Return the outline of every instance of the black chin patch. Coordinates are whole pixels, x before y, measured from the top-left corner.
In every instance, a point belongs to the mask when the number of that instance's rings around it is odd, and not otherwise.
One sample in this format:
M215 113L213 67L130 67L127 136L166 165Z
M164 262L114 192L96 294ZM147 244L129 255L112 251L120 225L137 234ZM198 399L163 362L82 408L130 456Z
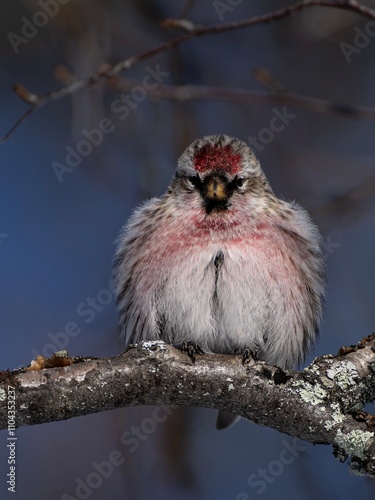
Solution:
M228 201L229 200L218 200L206 199L204 204L205 206L206 213L209 214L214 211L215 212L220 212L224 211L228 209L230 205Z

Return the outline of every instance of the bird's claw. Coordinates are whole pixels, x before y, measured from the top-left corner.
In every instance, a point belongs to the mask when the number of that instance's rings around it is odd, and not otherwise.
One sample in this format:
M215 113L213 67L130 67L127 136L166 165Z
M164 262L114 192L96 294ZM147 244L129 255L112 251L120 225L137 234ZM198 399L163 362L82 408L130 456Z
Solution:
M189 342L184 341L182 345L182 351L186 351L191 360L193 364L195 364L196 356L196 354L200 355L204 355L204 351L202 349L197 343Z
M243 365L248 364L251 360L255 361L259 360L257 351L249 348L245 348L242 352L242 363Z

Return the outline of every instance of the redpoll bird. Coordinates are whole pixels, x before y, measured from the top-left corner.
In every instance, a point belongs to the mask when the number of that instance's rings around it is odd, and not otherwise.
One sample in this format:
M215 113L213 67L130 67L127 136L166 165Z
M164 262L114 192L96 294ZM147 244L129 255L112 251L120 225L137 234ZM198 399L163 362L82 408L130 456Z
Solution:
M223 135L213 135L194 141L180 157L175 175L165 194L159 198L153 198L135 211L120 235L114 266L114 275L118 300L120 329L127 345L144 340L160 339L177 346L186 346L192 357L201 350L208 353L255 353L262 360L285 369L292 368L303 359L309 347L316 337L322 313L325 290L325 282L319 232L303 208L293 202L289 203L276 198L258 161L248 146L240 140ZM229 425L232 419L223 411L216 424L220 428Z

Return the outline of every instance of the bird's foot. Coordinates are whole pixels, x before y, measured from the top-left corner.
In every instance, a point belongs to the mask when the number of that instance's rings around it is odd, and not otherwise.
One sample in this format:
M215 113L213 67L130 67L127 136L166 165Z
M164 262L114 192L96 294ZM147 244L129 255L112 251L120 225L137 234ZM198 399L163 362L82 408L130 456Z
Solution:
M191 360L193 364L195 364L196 356L196 354L200 355L204 355L204 351L202 349L197 343L184 341L182 345L182 351L186 351Z
M251 360L255 361L259 360L258 354L257 350L252 349L248 348L244 348L242 352L242 364L244 365L250 363Z

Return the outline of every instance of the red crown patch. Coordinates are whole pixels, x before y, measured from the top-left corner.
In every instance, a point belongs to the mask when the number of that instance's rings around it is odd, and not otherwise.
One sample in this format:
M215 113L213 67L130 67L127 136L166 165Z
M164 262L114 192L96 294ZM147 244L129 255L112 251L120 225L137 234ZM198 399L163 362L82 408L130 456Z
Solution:
M215 170L220 170L233 175L240 171L240 167L241 155L234 153L232 147L228 145L224 146L219 146L205 145L199 150L197 152L194 157L194 166L196 171L201 172L205 172Z

